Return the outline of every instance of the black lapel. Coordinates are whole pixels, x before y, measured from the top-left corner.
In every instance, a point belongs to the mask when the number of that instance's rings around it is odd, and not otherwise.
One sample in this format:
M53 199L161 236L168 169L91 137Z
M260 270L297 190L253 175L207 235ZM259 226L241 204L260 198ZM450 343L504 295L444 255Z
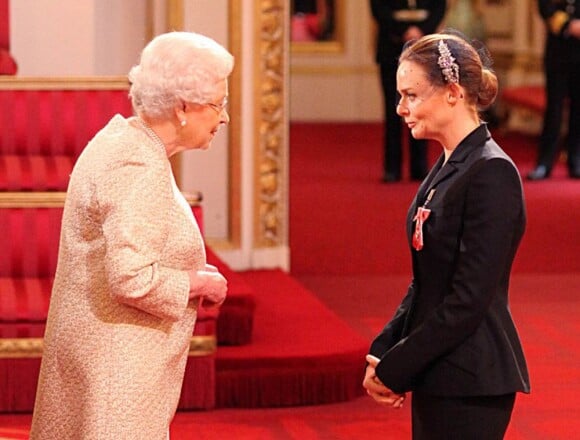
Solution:
M483 123L468 135L459 145L451 155L447 162L443 166L444 160L444 154L441 155L436 163L431 169L428 175L419 187L417 194L410 207L408 213L407 222L408 220L407 236L410 244L411 241L413 218L419 206L424 206L427 196L427 194L439 184L464 167L469 156L476 148L481 148L491 136L485 123Z
M432 183L435 177L438 173L443 165L444 159L444 155L441 155L438 159L436 163L431 169L427 177L423 181L418 190L416 197L414 201L414 208L420 204L423 205L428 189L432 187Z
M427 193L437 186L439 183L448 178L464 165L472 152L477 148L481 148L491 136L487 128L487 124L482 124L473 131L458 145L442 168L438 171L430 182L426 179L427 185L422 194L422 198L418 199L423 203ZM443 156L438 160L442 161Z

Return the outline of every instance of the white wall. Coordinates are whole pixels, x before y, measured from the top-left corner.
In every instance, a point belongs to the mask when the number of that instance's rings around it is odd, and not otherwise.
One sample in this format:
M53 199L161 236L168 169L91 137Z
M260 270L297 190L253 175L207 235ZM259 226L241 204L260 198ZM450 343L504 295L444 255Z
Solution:
M290 93L290 116L292 120L313 121L370 121L382 119L382 96L377 67L374 61L374 25L370 12L370 1L342 0L338 13L343 13L345 21L342 50L337 53L318 52L306 53L291 53Z
M93 36L95 51L93 71L96 75L125 75L134 64L138 63L140 52L147 42L145 32L146 15L145 0L95 0L95 26Z
M57 3L50 0L19 0L10 2L10 13L11 49L19 67L18 74L22 76L53 75L91 75L93 71L93 60L95 56L93 40L94 22L92 18L94 11L94 1L61 0Z
M145 28L145 2L141 0L60 0L56 2L52 0L18 0L10 2L10 27L11 49L19 67L18 76L81 76L104 75L125 75L136 61L144 42Z
M207 238L226 238L228 234L228 140L229 136L227 127L222 127L213 141L209 150L184 152L182 156L182 190L186 191L199 190L204 194L204 212L205 234ZM228 16L223 12L228 10L228 0L190 0L185 2L184 25L184 30L201 33L213 38L227 48L228 44ZM238 115L231 115L231 117L238 117Z

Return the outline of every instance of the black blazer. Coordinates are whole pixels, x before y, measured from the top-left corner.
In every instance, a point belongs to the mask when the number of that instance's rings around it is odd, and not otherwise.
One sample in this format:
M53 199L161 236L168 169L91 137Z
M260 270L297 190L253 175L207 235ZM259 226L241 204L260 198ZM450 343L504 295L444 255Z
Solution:
M526 362L508 306L508 289L511 266L525 228L526 218L521 179L513 162L493 140L485 124L483 124L463 140L443 166L443 155L422 184L410 208L407 219L408 240L410 244L415 225L413 219L418 206L423 206L431 189L436 190L427 206L432 211L423 226L424 246L420 251L412 250L413 279L406 295L392 319L372 343L370 353L382 359L376 369L377 376L388 387L397 392L417 390L440 396L469 396L500 395L518 391L529 392L530 388Z

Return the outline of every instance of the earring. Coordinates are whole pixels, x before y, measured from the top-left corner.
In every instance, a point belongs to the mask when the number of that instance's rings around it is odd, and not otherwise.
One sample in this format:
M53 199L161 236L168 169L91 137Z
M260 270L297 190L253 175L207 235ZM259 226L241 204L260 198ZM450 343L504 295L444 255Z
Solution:
M185 120L181 120L180 123L181 127L185 127L187 123L187 121Z

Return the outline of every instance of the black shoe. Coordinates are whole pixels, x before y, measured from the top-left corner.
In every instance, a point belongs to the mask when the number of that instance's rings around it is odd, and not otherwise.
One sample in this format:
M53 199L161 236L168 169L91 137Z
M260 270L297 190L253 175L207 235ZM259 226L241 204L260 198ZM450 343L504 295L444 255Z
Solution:
M397 182L401 180L401 178L400 174L399 174L387 172L383 175L382 182L388 183Z
M530 180L534 181L546 179L546 178L550 177L550 170L544 165L538 165L536 168L527 174L527 179Z

